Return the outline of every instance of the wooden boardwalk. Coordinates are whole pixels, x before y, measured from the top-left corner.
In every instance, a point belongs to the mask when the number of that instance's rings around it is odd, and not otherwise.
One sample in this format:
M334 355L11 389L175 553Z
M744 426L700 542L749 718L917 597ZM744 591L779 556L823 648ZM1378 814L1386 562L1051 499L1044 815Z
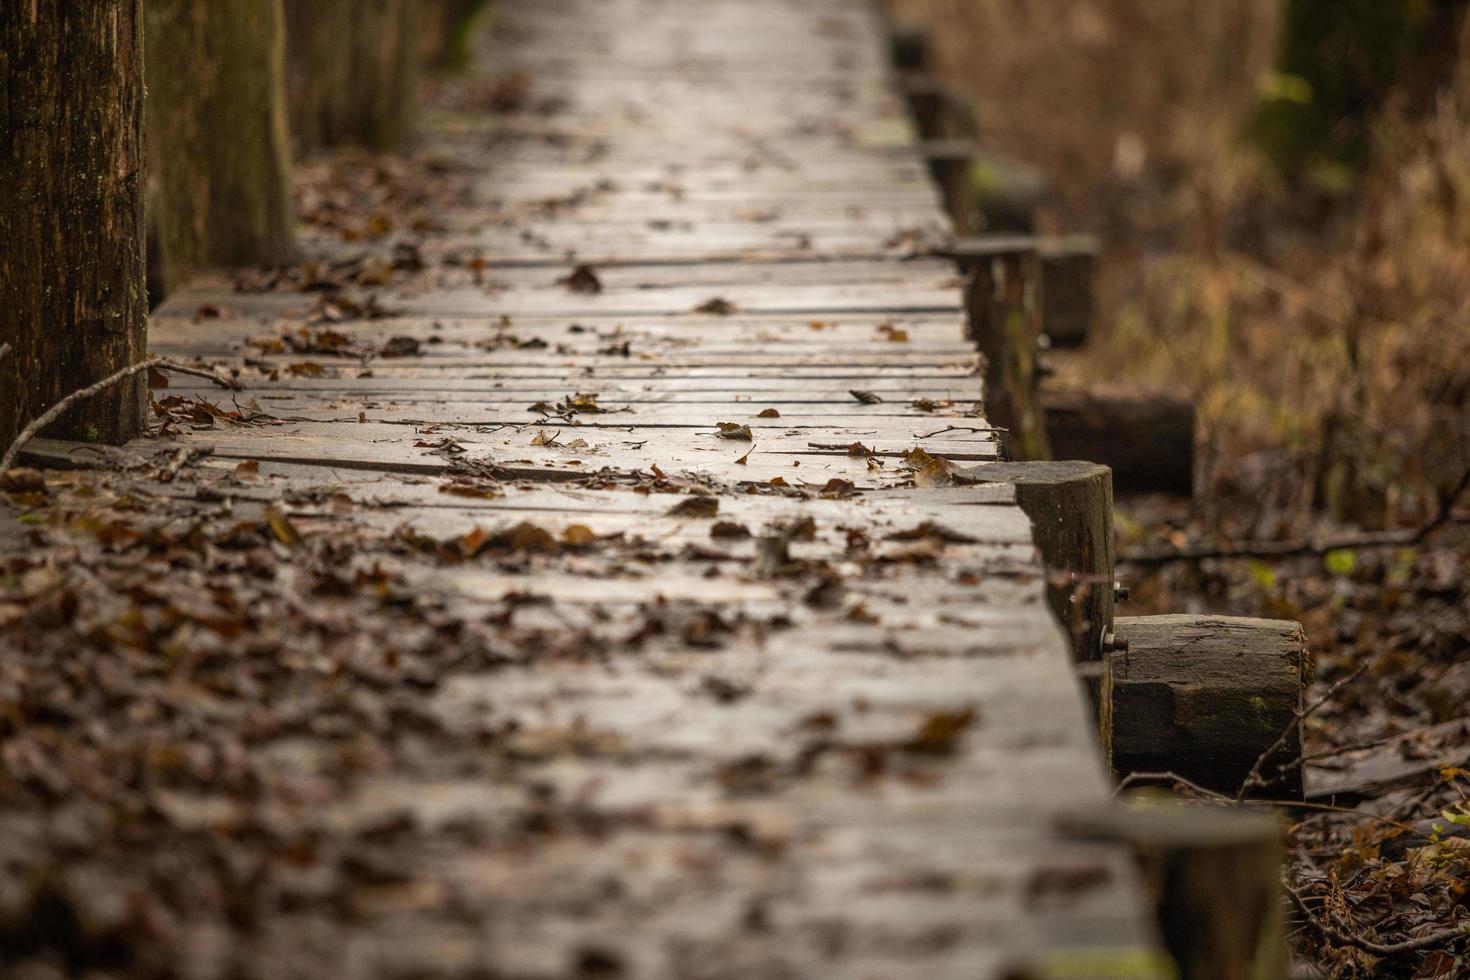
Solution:
M1061 838L1055 819L1106 802L1110 790L1061 633L1048 614L1029 526L1006 485L949 486L950 466L997 458L952 264L923 254L948 228L887 67L882 20L864 0L501 0L469 78L439 93L418 154L457 187L452 207L434 205L417 229L354 242L319 220L303 239L322 277L356 279L338 294L282 287L239 292L223 277L172 297L150 323L155 353L235 369L248 388L233 398L178 376L165 394L207 400L250 421L187 419L140 452L210 447L193 469L219 479L241 512L273 504L303 535L347 529L461 540L475 560L395 559L420 600L572 630L579 643L438 679L434 710L469 741L488 727L514 733L514 774L495 784L441 767L388 771L359 787L355 805L405 808L427 826L463 809L520 828L554 799L577 814L531 845L510 830L430 836L416 872L490 911L457 918L433 903L396 902L339 937L343 976L929 977L1155 977L1143 899L1123 851Z

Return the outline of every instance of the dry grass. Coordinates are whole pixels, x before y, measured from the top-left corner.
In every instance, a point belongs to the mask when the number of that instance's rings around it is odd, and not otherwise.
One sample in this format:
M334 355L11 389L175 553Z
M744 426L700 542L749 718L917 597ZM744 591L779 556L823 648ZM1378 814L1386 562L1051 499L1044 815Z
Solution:
M935 23L939 68L974 100L985 143L1044 170L1058 191L1041 227L1096 231L1104 239L1097 336L1061 369L1072 378L1186 386L1200 405L1203 478L1191 504L1122 501L1117 523L1123 547L1145 540L1297 538L1340 522L1377 528L1420 524L1470 464L1470 44L1462 44L1460 76L1434 101L1393 99L1375 122L1370 170L1330 191L1289 190L1240 138L1271 60L1279 0L892 0L901 18ZM1466 715L1470 688L1470 527L1449 527L1418 548L1303 558L1283 563L1206 561L1133 577L1130 613L1195 611L1292 618L1306 627L1317 673L1307 700L1335 691L1307 724L1307 751L1322 756ZM1402 941L1463 920L1469 858L1434 846L1393 850L1379 821L1353 813L1308 813L1290 826L1291 880L1317 911L1327 902L1350 932L1378 942ZM1294 932L1294 947L1333 979L1464 976L1463 942L1382 960L1304 927ZM1465 810L1465 790L1453 770L1437 783L1386 792L1364 806L1397 820L1432 822Z
M1042 168L1059 191L1042 224L1101 232L1107 245L1100 282L1100 335L1081 359L1061 365L1067 375L1186 385L1201 406L1205 473L1200 512L1222 531L1283 535L1318 512L1374 526L1412 523L1431 510L1470 457L1470 323L1466 314L1470 259L1470 113L1448 96L1427 119L1389 112L1379 121L1375 168L1344 194L1288 192L1238 137L1271 62L1278 0L895 0L899 18L940 23L938 66L974 100L986 144Z

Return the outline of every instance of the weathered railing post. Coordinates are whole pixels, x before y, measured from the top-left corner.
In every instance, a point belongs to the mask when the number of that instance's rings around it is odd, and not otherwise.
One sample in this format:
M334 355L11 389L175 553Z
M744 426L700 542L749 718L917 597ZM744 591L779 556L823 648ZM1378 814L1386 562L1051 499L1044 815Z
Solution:
M1086 683L1097 717L1101 745L1111 745L1113 724L1111 662L1107 654L1119 644L1113 635L1115 547L1114 543L1112 477L1108 467L1080 461L987 463L958 472L962 483L1008 483L1015 487L1017 502L1032 523L1035 544L1047 574L1047 600L1071 642L1074 661Z
M1085 343L1092 325L1093 311L1093 284L1099 247L1097 240L1089 235L1036 236L1024 234L985 234L958 239L941 251L965 269L986 257L1034 248L1039 257L1041 284L1041 330L1050 348L1078 347Z
M961 262L965 273L965 302L969 333L985 359L984 376L984 400L988 418L994 424L1007 430L1006 456L1014 460L1050 459L1039 388L1040 376L1038 353L1042 304L1038 254L1029 244Z
M940 190L945 209L951 220L955 234L963 236L972 233L976 227L977 202L973 180L974 148L970 142L961 140L928 140L917 144L918 150L928 165L931 175Z

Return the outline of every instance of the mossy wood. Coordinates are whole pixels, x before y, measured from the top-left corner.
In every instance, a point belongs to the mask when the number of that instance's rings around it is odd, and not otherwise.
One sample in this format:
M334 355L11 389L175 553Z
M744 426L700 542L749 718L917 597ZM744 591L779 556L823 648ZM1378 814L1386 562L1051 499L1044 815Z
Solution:
M149 44L146 58L150 239L157 251L149 257L153 283L165 293L180 287L196 270L216 266L280 263L288 259L292 248L289 139L285 98L285 26L281 0L235 0L229 3L197 3L192 0L147 0L146 21Z
M451 72L461 71L468 65L471 58L470 46L476 18L487 5L486 0L427 0L423 5L419 30L420 58L424 64L436 70Z
M23 426L69 394L139 361L144 354L147 312L143 239L143 9L141 0L90 0L84 3L0 3L0 244L0 342L14 349L0 360L0 447L8 446ZM145 379L140 375L79 404L51 432L57 436L119 442L138 433L145 409Z
M1302 799L1300 707L1307 657L1303 630L1296 622L1225 616L1165 615L1118 618L1114 627L1129 649L1112 655L1113 701L1113 763L1118 773L1171 771L1218 792L1234 795L1246 781L1258 759L1267 755L1259 771L1265 786L1254 789L1250 795ZM1265 755L1284 734L1280 747Z

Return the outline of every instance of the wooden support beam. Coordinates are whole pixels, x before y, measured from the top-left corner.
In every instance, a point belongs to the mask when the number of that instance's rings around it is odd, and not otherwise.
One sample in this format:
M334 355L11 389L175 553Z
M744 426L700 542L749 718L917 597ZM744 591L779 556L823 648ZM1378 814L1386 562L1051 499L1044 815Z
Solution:
M1111 656L1113 685L1113 765L1121 777L1131 772L1173 772L1205 787L1232 796L1255 774L1267 785L1252 788L1252 795L1300 800L1303 795L1300 712L1302 690L1308 663L1304 632L1296 622L1224 616L1166 615L1118 618L1113 628L1128 648Z
M1127 844L1133 848L1149 894L1153 895L1160 933L1182 980L1280 980L1290 975L1280 881L1282 854L1280 825L1274 817L1213 806L1191 806L1168 800L1153 800L1146 806L1118 806L1068 816L1061 821L1063 831L1079 838Z
M1090 385L1085 387L1046 389L1041 396L1048 445L1056 456L1094 459L1113 468L1116 488L1127 491L1172 493L1191 496L1194 480L1196 411L1192 399L1182 394L1146 390L1140 391L1117 385Z
M1049 346L1059 348L1079 347L1086 342L1093 316L1093 282L1100 245L1094 236L1081 234L1050 236L1023 234L984 234L959 239L941 252L954 259L964 271L997 255L1034 250L1040 257L1042 288L1042 329Z
M1074 660L1082 669L1098 719L1101 743L1110 745L1112 723L1110 662L1107 653L1113 645L1115 546L1114 542L1112 476L1107 466L1078 461L1037 461L1013 463L987 463L960 471L957 478L963 483L1009 483L1015 486L1017 501L1032 522L1035 544L1048 573L1047 600L1071 642Z
M899 79L899 85L914 117L921 137L927 140L972 139L978 134L978 128L973 109L968 100L948 84L929 74L906 74Z
M1040 377L1038 351L1040 332L1041 288L1039 258L1034 249L1003 253L973 264L965 275L965 300L968 331L985 358L984 397L987 415L994 424L1006 430L1005 452L1011 460L1042 460L1051 458L1039 388Z

